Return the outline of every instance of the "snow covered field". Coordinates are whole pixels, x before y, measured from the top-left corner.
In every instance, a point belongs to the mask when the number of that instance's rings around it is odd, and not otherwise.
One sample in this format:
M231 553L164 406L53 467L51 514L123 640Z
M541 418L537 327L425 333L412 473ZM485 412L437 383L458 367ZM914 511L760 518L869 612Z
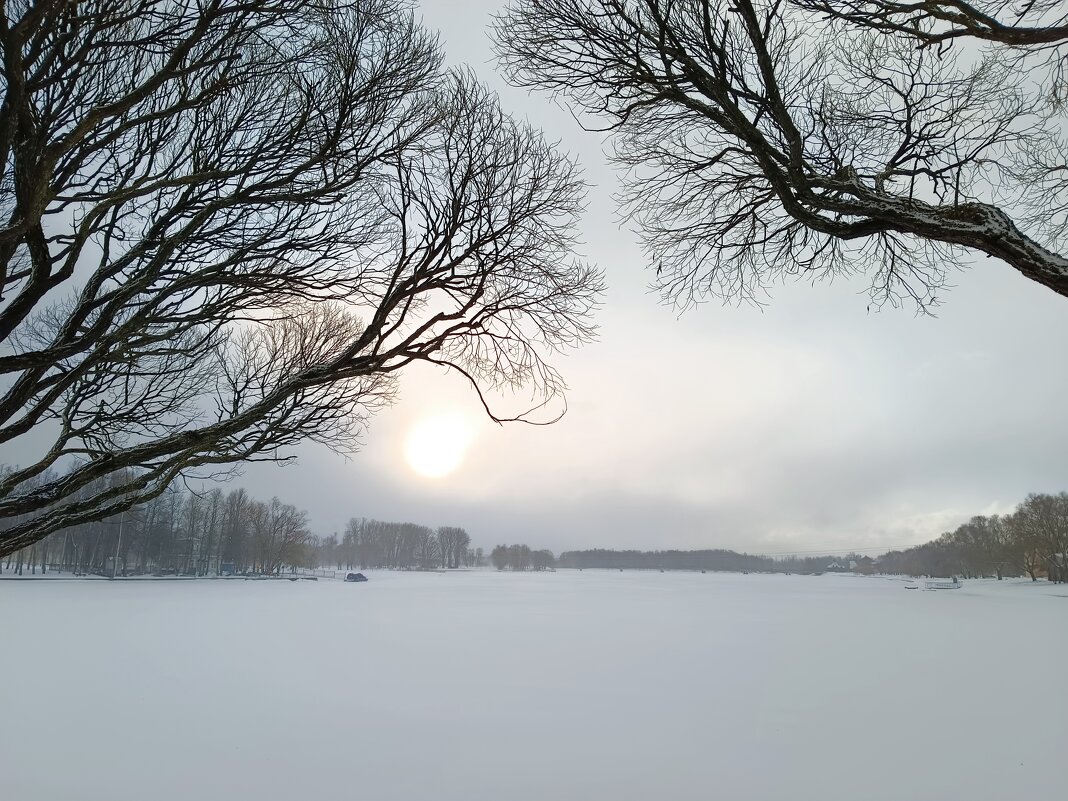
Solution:
M482 571L450 574L370 573L370 583L0 581L3 656L0 660L0 796L11 801L172 801L192 799L342 799L479 801L760 799L792 801L1057 798L1063 792L1068 733L1068 587L1024 582L974 582L957 591L905 592L902 582L877 578L576 571L518 575Z

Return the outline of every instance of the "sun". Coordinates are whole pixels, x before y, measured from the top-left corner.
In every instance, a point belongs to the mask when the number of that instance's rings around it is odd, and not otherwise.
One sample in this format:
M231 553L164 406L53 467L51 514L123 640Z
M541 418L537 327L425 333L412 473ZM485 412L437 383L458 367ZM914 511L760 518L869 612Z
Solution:
M406 439L404 452L406 460L414 471L428 478L441 478L455 471L462 463L471 440L470 428L461 417L450 415L440 415L422 419L411 430Z

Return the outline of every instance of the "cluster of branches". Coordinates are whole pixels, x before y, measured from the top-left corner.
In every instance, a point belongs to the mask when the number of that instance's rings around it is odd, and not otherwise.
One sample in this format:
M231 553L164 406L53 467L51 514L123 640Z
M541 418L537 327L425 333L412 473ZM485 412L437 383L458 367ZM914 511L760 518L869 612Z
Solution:
M1054 581L1068 581L1068 493L1029 495L1010 515L976 516L953 531L944 533L934 541L902 551L892 551L879 558L877 568L881 573L940 576L961 575L965 577L1027 575L1034 580L1043 575Z
M545 570L552 569L556 563L553 553L548 550L532 550L526 544L518 544L514 545L496 545L490 554L490 563L498 570L524 571L529 570Z
M853 273L867 274L875 302L914 301L921 310L937 303L949 269L969 253L994 257L1062 295L1068 295L1068 151L1063 100L1068 79L1068 8L1062 0L515 0L495 25L499 53L511 82L567 98L587 126L611 131L624 177L623 208L636 221L664 296L683 304L708 296L760 299L769 283L794 276L810 279Z
M456 568L482 565L482 548L470 548L471 538L463 528L447 526L435 528L407 522L388 522L371 519L354 518L349 521L341 540L335 535L319 540L314 558L317 564L335 566L339 569L368 568L416 569Z
M277 499L262 502L251 497L243 488L225 493L218 487L204 493L184 490L174 483L167 490L149 500L99 520L83 522L55 532L7 556L7 567L17 573L56 570L78 573L125 574L219 575L225 568L238 572L276 573L284 566L309 566L314 538L307 527L307 513Z
M406 0L94 0L10 0L0 10L0 442L20 468L0 478L0 555L18 550L57 530L111 517L161 494L178 478L223 475L241 461L282 459L300 440L353 450L370 414L393 399L397 372L416 361L454 370L478 390L526 388L539 421L559 413L563 381L544 359L555 350L587 340L602 281L599 273L573 257L573 235L585 192L574 166L535 131L503 114L495 98L468 73L445 71L437 40L419 26Z
M558 561L559 567L578 568L665 570L752 572L816 573L826 571L827 565L839 559L833 556L773 557L747 554L724 549L702 550L674 550L652 551L593 549L589 550L568 551L561 554ZM848 562L849 557L845 557L842 561Z

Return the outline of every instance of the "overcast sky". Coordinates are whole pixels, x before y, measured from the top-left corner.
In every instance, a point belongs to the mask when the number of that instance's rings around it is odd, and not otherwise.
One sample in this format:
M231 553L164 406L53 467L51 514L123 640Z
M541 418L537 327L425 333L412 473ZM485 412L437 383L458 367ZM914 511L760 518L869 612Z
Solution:
M613 177L600 135L583 133L569 114L540 97L504 86L493 61L487 27L497 2L424 1L421 12L427 26L440 32L450 64L467 64L500 93L505 110L528 119L580 159L592 188L583 229L583 254L606 271L609 288L600 317L600 341L558 362L570 386L568 415L553 427L497 426L480 417L476 399L461 381L421 367L403 375L399 403L373 420L363 451L348 462L319 447L304 448L295 467L255 466L237 481L259 497L277 496L308 510L317 534L341 531L350 516L465 526L478 546L518 541L559 551L579 547L702 548L725 547L763 552L880 548L921 543L977 513L1007 512L1030 491L1068 490L1068 428L1064 423L1068 378L1063 350L1068 338L1068 300L1018 276L1008 266L983 258L958 276L936 317L916 317L913 309L868 312L864 281L779 286L764 309L707 304L679 316L646 289L650 278L634 235L616 222ZM443 479L416 476L403 457L405 437L422 418L443 414L464 415L475 435L462 467Z

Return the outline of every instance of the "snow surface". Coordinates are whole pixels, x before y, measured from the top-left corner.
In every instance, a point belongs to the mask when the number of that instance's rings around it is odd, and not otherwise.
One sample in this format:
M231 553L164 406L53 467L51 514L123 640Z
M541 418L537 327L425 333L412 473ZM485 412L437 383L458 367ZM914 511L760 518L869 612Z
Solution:
M788 799L792 800L1056 798L1063 792L1068 735L1068 587L1026 582L969 582L961 591L905 591L901 581L866 578L583 571L516 575L482 571L446 574L370 573L370 583L0 581L3 655L0 659L0 795L13 801L168 801L182 799L436 799L464 801Z

